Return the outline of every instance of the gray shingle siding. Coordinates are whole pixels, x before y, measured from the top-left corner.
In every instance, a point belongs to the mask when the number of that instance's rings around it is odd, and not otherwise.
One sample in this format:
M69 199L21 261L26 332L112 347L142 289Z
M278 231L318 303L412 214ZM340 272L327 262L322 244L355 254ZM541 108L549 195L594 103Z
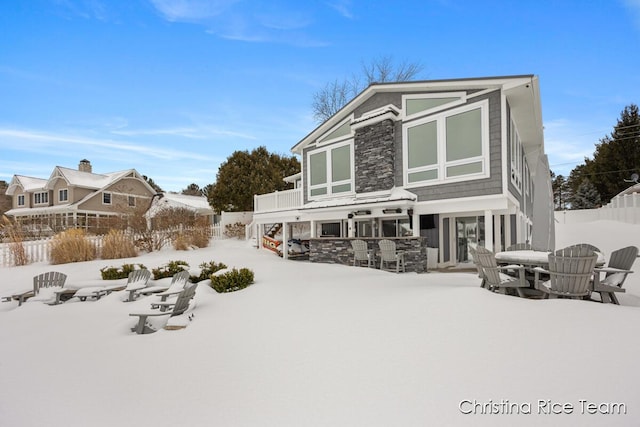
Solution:
M468 103L474 103L485 99L489 99L489 142L490 156L489 161L490 177L481 179L422 187L411 188L410 191L418 195L418 201L437 200L447 199L453 197L457 198L497 194L502 194L502 142L501 135L502 127L500 90L495 91L478 97L471 98ZM400 172L398 179L402 180L402 154L399 155L400 163L396 162L397 168ZM400 142L399 146L401 151L403 146Z

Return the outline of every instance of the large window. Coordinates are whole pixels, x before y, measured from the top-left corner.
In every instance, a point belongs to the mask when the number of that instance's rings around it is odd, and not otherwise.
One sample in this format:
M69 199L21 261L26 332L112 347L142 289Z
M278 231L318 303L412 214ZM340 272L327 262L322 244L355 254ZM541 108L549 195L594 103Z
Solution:
M17 205L20 206L25 206L25 195L23 194L17 196Z
M58 193L58 201L60 202L64 202L68 201L68 189L60 189Z
M462 180L488 175L488 101L483 101L438 115L428 117L410 122L404 126L404 135L405 183L410 186L423 185L448 180Z
M49 193L47 192L40 192L38 193L34 193L34 204L48 204L49 202Z
M352 160L353 156L351 143L347 142L339 145L334 145L320 150L316 150L308 154L309 176L309 197L311 198L353 192L353 183Z

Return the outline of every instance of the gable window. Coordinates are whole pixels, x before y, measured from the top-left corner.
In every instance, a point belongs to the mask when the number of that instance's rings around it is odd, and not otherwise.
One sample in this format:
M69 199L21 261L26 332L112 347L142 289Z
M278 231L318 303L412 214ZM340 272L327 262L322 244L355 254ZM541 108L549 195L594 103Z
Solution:
M405 179L406 184L410 186L422 185L444 181L462 180L484 176L488 176L488 154L489 150L488 121L488 101L482 101L452 111L414 121L404 125L403 130L403 139Z
M353 174L352 169L353 147L349 140L348 142L338 145L334 145L308 153L309 177L309 198L353 192Z
M109 192L104 192L103 195L103 204L110 205L112 202L112 194Z
M68 201L68 189L60 189L58 193L58 201L60 202L64 202Z
M21 194L17 196L17 206L25 206L25 195L23 194Z
M49 203L48 196L49 196L48 192L37 192L39 193L34 193L34 204L47 204Z
M318 145L325 145L328 143L338 142L345 139L353 137L353 134L351 124L354 115L352 115L339 124L335 126L317 140Z
M405 119L410 119L434 113L441 110L463 104L466 102L466 92L447 92L445 93L403 95Z
M135 196L128 196L128 206L131 207L135 207L136 205L136 200Z

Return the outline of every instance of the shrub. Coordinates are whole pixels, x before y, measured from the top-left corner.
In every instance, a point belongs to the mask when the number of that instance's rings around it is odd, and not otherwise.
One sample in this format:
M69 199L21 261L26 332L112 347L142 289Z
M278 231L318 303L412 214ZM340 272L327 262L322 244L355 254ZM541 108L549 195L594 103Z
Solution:
M101 255L102 259L113 259L134 257L137 256L137 252L133 238L129 235L122 231L113 229L104 237Z
M243 239L245 238L245 223L237 222L233 224L226 224L224 232L225 236L232 238Z
M189 236L183 233L178 233L174 240L173 241L173 246L175 250L186 250L190 248Z
M179 261L171 261L165 265L151 270L154 277L154 281L162 278L171 277L175 274L181 271L188 269L189 265L187 262L178 260Z
M188 231L189 240L192 245L198 248L204 248L209 246L210 240L209 230L208 227L198 226Z
M3 224L0 224L0 230L2 230L4 235L8 236L9 242L9 250L12 257L14 266L20 266L28 264L29 260L24 244L23 244L25 236L20 227L16 223L12 223L7 217L3 215L2 220ZM2 243L1 239L0 243Z
M190 276L191 282L196 283L200 281L205 280L210 278L212 274L220 270L227 268L227 266L223 263L217 263L213 261L208 262L204 262L199 265L201 271L198 276L194 275Z
M235 268L228 272L220 275L211 275L211 287L219 293L224 293L236 291L245 288L254 283L254 272L246 268L242 268L238 270Z
M142 264L123 264L121 268L115 267L105 267L101 269L101 275L103 280L115 280L129 277L128 274L137 269L142 269L147 268Z
M80 229L69 229L54 236L51 245L51 264L57 264L87 261L92 260L96 258L96 251L95 247L88 239L84 230Z

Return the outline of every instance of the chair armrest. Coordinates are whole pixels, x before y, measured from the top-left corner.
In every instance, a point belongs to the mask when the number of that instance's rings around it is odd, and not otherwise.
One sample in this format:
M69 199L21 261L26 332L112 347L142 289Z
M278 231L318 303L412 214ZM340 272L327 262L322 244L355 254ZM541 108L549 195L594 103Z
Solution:
M595 268L594 271L598 273L633 273L633 271L631 270L626 270L608 267L602 267L600 268Z
M525 268L523 265L520 265L513 264L509 265L499 266L497 268L500 270L521 270Z

